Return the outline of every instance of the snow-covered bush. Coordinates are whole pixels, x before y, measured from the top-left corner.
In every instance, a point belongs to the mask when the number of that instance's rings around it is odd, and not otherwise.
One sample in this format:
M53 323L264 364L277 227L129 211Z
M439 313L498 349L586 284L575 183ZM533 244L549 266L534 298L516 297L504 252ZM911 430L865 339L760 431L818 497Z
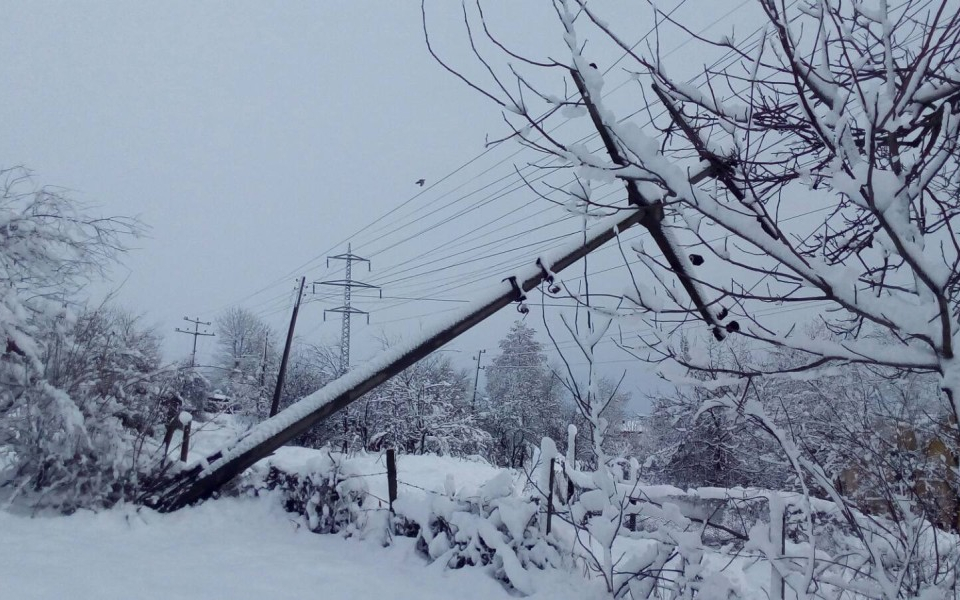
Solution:
M270 466L261 484L268 490L280 491L285 510L305 516L309 530L318 533L341 533L348 536L363 528L361 520L367 491L364 479L350 469L350 461L337 453L325 451L309 461L304 470L293 473L286 472L275 466Z
M352 458L327 449L315 452L303 465L292 468L287 464L273 464L255 469L247 484L247 492L258 494L264 490L277 490L285 509L302 516L311 531L374 538L387 545L394 536L415 537L417 548L431 561L438 561L452 569L473 566L487 569L492 576L524 594L532 593L535 587L526 571L557 568L569 563L569 554L559 548L556 536L546 536L543 531L544 516L539 499L524 492L511 471L503 471L476 489L457 489L450 474L443 489L400 495L389 512L384 499L372 495L359 463L367 457Z
M166 423L180 412L180 403L170 385L170 375L162 370L157 336L149 330L141 328L136 318L117 308L101 306L82 310L65 331L48 343L42 364L45 378L39 379L20 399L32 398L22 404L8 423L15 424L18 443L8 445L15 457L6 475L11 483L29 477L30 483L20 488L16 495L22 501L69 511L81 506L109 505L133 494L140 474L149 466L156 447L155 438L161 434Z
M137 223L123 219L101 219L88 216L59 191L36 187L29 173L22 169L0 170L0 493L6 500L70 510L77 507L109 504L129 493L135 475L131 471L143 400L152 393L143 375L154 367L149 351L152 343L129 323L112 322L107 326L90 312L78 319L70 308L74 297L89 277L101 274L122 250L125 237L138 231ZM146 345L128 348L113 334L137 337ZM80 361L70 362L72 347L89 345Z
M570 563L559 548L556 539L544 535L543 522L545 516L538 502L531 496L519 493L511 472L505 470L476 490L428 494L425 498L406 497L398 499L394 507L399 518L415 525L418 547L430 559L440 561L452 569L467 566L486 566L495 578L526 594L535 591L526 570L556 568Z

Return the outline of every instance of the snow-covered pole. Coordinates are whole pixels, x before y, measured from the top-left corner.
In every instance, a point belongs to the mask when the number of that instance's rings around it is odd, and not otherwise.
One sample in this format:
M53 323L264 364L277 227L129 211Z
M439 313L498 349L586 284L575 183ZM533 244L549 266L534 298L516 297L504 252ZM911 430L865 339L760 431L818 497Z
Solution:
M785 556L785 506L783 500L775 491L768 496L770 526L769 531L769 536L771 547L777 554L770 557L771 569L771 578L769 594L771 600L785 600L785 584L780 562Z
M583 242L572 243L562 248L545 264L540 260L499 283L490 295L472 302L453 320L427 331L412 341L383 352L364 367L351 371L248 431L225 448L190 468L172 475L163 473L141 493L140 501L162 512L170 512L209 498L240 473L285 444L394 376L455 339L506 306L521 299L525 293L537 288L543 281L573 264L616 237L619 233L649 217L651 211L661 213L664 207L659 202L626 210L604 219L591 228ZM697 173L690 180L698 182L706 173Z

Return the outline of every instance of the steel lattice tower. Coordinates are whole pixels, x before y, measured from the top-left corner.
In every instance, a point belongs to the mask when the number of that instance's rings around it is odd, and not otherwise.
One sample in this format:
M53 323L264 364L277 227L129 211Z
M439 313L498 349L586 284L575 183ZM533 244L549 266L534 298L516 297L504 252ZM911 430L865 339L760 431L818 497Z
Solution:
M321 285L339 286L344 288L342 305L338 307L324 310L324 320L327 312L340 313L342 321L341 330L340 357L340 374L345 374L349 370L350 359L351 315L356 314L366 315L369 325L369 313L352 307L351 300L353 288L376 289L382 295L378 286L352 280L352 263L357 262L366 262L370 270L370 261L352 253L351 246L349 243L347 253L327 257L327 264L328 268L331 260L345 260L345 278L341 280L333 280L314 282L314 286Z

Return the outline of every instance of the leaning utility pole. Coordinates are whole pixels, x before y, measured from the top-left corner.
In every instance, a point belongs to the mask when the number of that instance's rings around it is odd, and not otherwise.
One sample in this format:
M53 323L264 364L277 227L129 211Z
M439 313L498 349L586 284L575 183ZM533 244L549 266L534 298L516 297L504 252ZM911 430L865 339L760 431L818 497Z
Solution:
M476 374L474 383L471 407L475 410L476 406L476 399L479 377L480 370L485 367L481 367L481 361L482 355L486 352L485 348L478 351L476 359L477 363Z
M185 330L179 328L175 328L176 333L177 332L188 334L193 336L193 346L191 358L191 368L195 367L197 346L197 338L200 336L214 336L214 333L200 332L199 327L200 325L204 325L208 326L212 324L211 322L201 322L198 318L190 319L184 315L183 319L194 324L194 331Z
M269 415L272 417L277 414L279 407L279 403L285 378L285 373L293 338L298 314L303 294L305 282L305 277L301 277L299 287L292 314L279 369L278 376L273 396Z
M340 352L340 376L349 371L350 359L351 318L352 314L366 315L369 325L369 313L352 307L351 302L351 293L353 288L376 289L382 296L382 292L378 286L360 282L352 279L352 262L366 262L370 271L370 261L352 253L351 247L348 243L348 253L327 257L327 264L328 268L331 260L345 260L345 278L341 280L333 280L314 282L314 286L319 285L339 286L344 288L342 305L336 308L324 310L324 320L327 312L340 313L342 317Z
M458 315L422 333L415 339L385 351L373 359L365 369L349 372L248 431L205 460L174 473L162 473L143 490L140 501L162 512L169 512L208 498L243 471L326 418L349 405L397 374L448 343L511 303L518 302L520 312L529 312L524 302L527 293L544 282L553 283L555 275L637 224L649 231L660 249L675 256L680 251L662 230L664 203L658 200L648 200L640 194L635 181L628 179L624 182L633 207L605 218L591 228L583 240L567 244L556 250L547 258L538 258L535 263L526 265L500 282L493 284L487 292L465 306ZM700 292L691 274L683 267L674 272L696 294L695 305L705 307L708 301ZM706 310L702 318L711 328L731 330L737 325L732 321L724 327L719 317ZM691 175L689 182L694 185L715 173L712 166Z

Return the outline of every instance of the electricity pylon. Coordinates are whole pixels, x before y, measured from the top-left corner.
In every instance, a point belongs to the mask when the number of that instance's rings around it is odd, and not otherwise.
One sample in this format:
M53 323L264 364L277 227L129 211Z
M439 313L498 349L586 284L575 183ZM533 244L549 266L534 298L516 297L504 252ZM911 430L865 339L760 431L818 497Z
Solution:
M382 298L382 290L377 286L357 281L352 279L352 263L357 262L366 262L370 271L370 261L352 253L351 246L349 243L347 253L327 257L327 264L328 268L331 260L345 260L345 277L341 280L331 280L314 282L314 286L319 285L339 286L344 288L342 305L338 307L324 310L324 320L328 312L340 313L342 319L340 353L340 375L345 374L349 370L350 358L351 316L355 314L366 316L369 325L369 313L355 308L351 305L351 293L353 288L374 289L378 291Z

